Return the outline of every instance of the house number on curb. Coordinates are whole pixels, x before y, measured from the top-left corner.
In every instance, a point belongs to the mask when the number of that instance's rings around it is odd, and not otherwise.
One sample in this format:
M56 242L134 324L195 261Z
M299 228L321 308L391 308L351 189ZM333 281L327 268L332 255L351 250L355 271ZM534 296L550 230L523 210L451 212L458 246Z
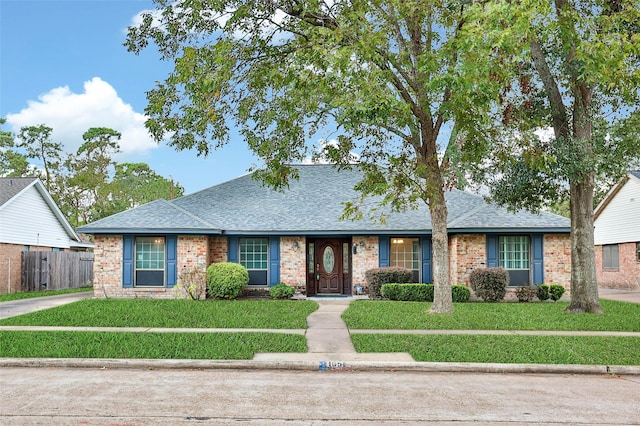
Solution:
M347 366L345 362L333 361L320 361L319 366L319 370L322 371L341 371L350 370L350 367Z

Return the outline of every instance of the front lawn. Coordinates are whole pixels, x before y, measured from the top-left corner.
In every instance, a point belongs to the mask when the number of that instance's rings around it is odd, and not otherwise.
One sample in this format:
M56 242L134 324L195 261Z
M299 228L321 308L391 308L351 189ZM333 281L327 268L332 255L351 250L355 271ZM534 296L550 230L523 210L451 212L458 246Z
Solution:
M28 331L0 331L0 357L33 358L128 358L151 359L252 359L255 352L307 352L306 338L302 335L246 332L238 333L147 333L62 331L50 332Z
M263 328L286 329L304 329L308 327L306 320L307 316L319 307L315 301L293 300L214 300L200 301L178 300L138 300L116 299L86 299L66 305L0 320L0 325L35 326L117 327L193 328Z
M566 336L523 336L501 335L404 335L372 334L352 334L352 340L357 352L409 352L417 362L460 362L495 363L608 365L640 365L640 337Z
M418 330L422 329L437 330L441 329L452 330L551 330L574 331L629 331L640 332L640 304L620 302L601 299L600 303L605 312L605 315L581 314L569 314L563 311L569 304L565 302L514 303L454 303L454 313L433 315L428 313L432 303L420 302L405 302L360 300L352 302L342 316L348 327L352 329L397 329Z

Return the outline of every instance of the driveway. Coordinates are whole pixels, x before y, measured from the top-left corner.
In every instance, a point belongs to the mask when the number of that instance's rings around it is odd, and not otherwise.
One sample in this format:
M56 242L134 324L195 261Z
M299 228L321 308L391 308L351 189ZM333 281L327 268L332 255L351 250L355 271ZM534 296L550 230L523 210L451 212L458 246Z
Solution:
M50 308L55 307L74 302L79 300L93 297L93 292L90 291L65 294L55 296L37 297L4 302L0 302L0 319Z
M613 289L601 288L598 290L600 298L613 300L634 303L640 303L640 291L636 290L625 290Z

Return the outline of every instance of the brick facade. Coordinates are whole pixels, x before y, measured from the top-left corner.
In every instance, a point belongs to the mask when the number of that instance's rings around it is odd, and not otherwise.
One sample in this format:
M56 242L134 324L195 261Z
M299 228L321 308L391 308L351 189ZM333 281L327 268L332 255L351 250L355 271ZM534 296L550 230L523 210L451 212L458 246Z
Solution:
M367 270L379 267L379 253L378 236L354 236L352 242L356 247L356 254L352 254L352 276L353 286L361 286L364 290L367 286L365 275Z
M301 236L289 236L280 238L280 281L295 288L297 292L305 293L306 289L306 238Z
M558 284L564 286L568 295L570 289L571 263L570 234L545 234L543 243L544 255L544 282L548 284Z
M24 246L15 244L0 243L0 294L13 293L17 292L21 290L21 277L22 253Z
M602 250L601 245L595 247L596 261L596 269L598 286L604 288L610 288L640 291L640 262L637 258L637 243L632 243L624 243L618 244L619 267L616 269L609 269L605 270L603 267Z
M121 235L111 236L96 235L94 240L95 244L94 279L94 297L103 298L166 298L170 299L187 297L184 289L190 285L186 281L196 280L199 284L197 293L200 298L204 298L206 289L201 280L209 263L210 245L208 236L179 236L177 242L177 262L178 286L171 288L122 288L122 270L123 240Z
M460 234L450 236L449 241L450 271L450 283L469 285L469 275L474 269L486 267L486 236L482 234ZM569 234L545 234L543 244L544 270L544 282L563 285L568 292L570 288L571 258Z
M178 236L177 248L178 288L122 288L122 236L96 236L95 238L94 293L96 297L155 298L173 298L185 296L184 288L188 287L189 282L200 281L200 286L197 292L200 298L205 298L206 288L202 280L208 265L214 262L228 261L228 245L226 237L191 236ZM450 284L469 284L469 275L474 269L486 267L486 236L482 234L457 234L449 237L450 273ZM306 238L302 236L283 236L280 240L280 281L288 285L296 287L298 293L306 293ZM570 254L568 234L549 234L544 236L544 275L546 283L559 283L569 290L570 278ZM356 248L356 253L352 253L352 285L366 289L365 271L379 267L379 249L377 236L353 236L352 243ZM636 263L635 275L637 280L640 263Z
M478 268L486 268L486 261L487 257L486 248L486 236L483 234L458 234L449 236L449 270L450 284L460 284L469 285L469 276L472 271Z
M228 242L226 237L211 237L209 240L209 264L211 263L226 262L228 259Z

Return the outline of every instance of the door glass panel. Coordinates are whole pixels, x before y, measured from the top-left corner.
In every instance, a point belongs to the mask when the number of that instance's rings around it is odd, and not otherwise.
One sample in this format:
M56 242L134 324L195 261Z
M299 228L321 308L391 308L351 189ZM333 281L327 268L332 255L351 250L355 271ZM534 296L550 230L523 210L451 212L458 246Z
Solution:
M329 273L333 272L335 264L335 257L333 249L331 246L327 246L324 250L323 255L323 260L324 268L325 272Z
M315 271L314 267L315 263L314 254L315 250L314 247L314 243L309 243L308 246L308 273L314 273Z
M343 273L348 274L349 272L349 244L347 243L343 243Z

